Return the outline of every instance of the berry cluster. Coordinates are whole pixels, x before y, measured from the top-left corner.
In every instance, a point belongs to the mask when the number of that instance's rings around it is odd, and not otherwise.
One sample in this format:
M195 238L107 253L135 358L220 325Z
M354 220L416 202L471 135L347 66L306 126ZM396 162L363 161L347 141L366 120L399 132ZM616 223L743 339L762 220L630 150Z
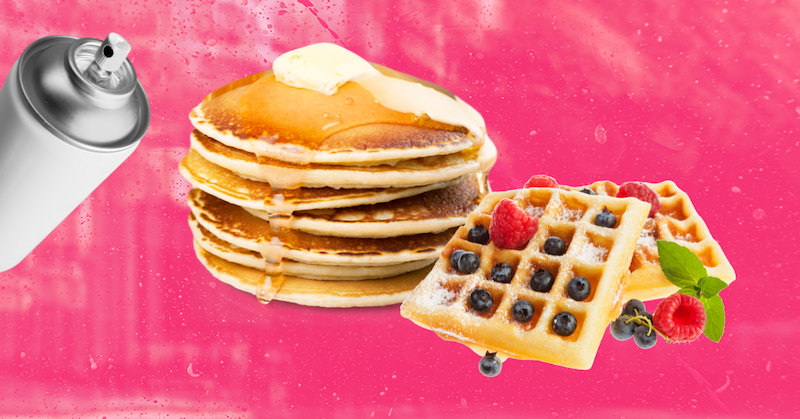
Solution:
M631 300L626 303L620 316L611 323L610 330L613 337L622 342L633 337L637 345L643 349L648 349L655 345L659 334L670 343L679 342L689 342L695 340L703 333L707 317L703 306L699 299L689 295L677 293L661 301L656 309L655 314L651 314L645 311L644 304L638 300Z
M632 299L627 302L624 307L621 315L611 323L610 330L613 337L618 340L625 341L633 337L636 345L643 349L647 349L651 348L656 344L658 336L657 331L653 325L652 314L646 311L644 305L641 300Z

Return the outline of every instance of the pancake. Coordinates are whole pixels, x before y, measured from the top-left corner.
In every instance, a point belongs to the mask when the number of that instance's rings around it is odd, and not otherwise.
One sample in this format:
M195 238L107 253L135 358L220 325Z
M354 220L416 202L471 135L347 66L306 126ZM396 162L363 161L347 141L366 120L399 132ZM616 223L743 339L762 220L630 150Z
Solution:
M430 270L430 266L419 270L389 278L358 281L322 281L286 276L281 287L273 299L309 306L336 307L379 306L401 303ZM240 290L254 294L265 276L263 271L232 263L211 254L195 242L194 247L198 259L215 278Z
M418 261L388 265L372 266L347 266L310 264L284 259L282 263L282 273L286 275L318 280L359 280L385 278L394 276L420 269L432 264L436 258ZM260 270L265 267L265 260L259 252L248 250L231 244L215 236L201 225L197 221L193 214L190 214L189 223L196 243L209 253L233 263Z
M400 161L393 165L365 166L344 166L324 164L293 164L263 157L259 158L254 154L225 145L196 130L191 133L191 147L207 160L246 178L266 182L275 187L289 184L295 187L369 188L386 187L402 188L419 186L451 180L481 170L490 168L496 159L497 151L493 143L487 139L479 149L472 148L459 153Z
M421 234L378 239L319 236L293 230L285 231L281 238L282 246L285 251L283 257L295 261L316 264L373 266L424 260L438 257L440 251L452 236L456 228L434 234ZM230 204L200 190L195 189L189 192L188 203L192 212L202 226L221 239L239 247L258 252L260 251L260 243L270 242L270 227L268 221L255 217L240 207Z
M457 153L482 143L483 135L473 136L467 128L435 121L425 115L418 117L410 113L398 112L379 104L373 95L359 83L348 82L341 86L335 94L325 95L308 89L291 87L277 81L272 69L223 86L205 98L190 114L191 123L203 133L232 147L286 161L296 161L298 151L308 156L308 162L338 164L359 164L403 160ZM462 112L485 131L483 120L477 112L441 87L380 66L375 67L397 79L405 79L410 85L426 83L431 92L463 107Z
M489 188L475 174L455 185L411 197L380 204L343 208L294 212L291 222L290 228L318 235L329 235L341 237L356 237L379 238L428 233L436 233L463 225L469 213L475 209ZM268 221L268 213L262 210L246 209L250 214Z
M272 205L274 191L267 183L243 178L228 170L210 162L194 150L190 151L181 161L179 167L180 172L193 186L230 203L246 208L263 209L265 204ZM464 180L466 176L456 179L410 188L339 189L327 187L321 188L302 188L290 190L280 190L284 203L294 206L297 211L347 207L380 203L413 196L452 185Z

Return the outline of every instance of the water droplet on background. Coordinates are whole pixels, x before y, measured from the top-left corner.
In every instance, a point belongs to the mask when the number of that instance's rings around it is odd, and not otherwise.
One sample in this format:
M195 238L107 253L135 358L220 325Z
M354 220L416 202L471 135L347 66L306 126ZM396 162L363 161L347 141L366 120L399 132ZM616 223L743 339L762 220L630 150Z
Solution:
M601 124L598 124L595 130L594 137L595 135L595 140L600 144L604 144L607 142L607 138L606 131Z
M753 218L757 220L763 220L765 217L765 212L764 210L759 208L760 209L755 209L753 212Z

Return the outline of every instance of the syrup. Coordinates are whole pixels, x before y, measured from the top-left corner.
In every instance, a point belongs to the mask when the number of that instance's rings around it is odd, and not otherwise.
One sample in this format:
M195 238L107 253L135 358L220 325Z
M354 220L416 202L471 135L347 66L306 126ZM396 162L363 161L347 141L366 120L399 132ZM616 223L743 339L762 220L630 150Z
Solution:
M292 87L279 81L272 70L250 76L225 86L207 96L207 101L239 88L238 111L227 128L233 135L247 139L258 161L260 172L269 185L269 192L263 202L263 210L267 213L270 229L259 244L259 250L264 260L264 275L256 289L256 295L259 301L265 304L270 302L280 290L285 280L282 267L294 211L303 199L305 170L271 170L266 163L270 157L299 166L306 166L313 162L324 142L334 134L361 125L380 123L415 125L434 129L464 132L473 145L461 153L467 158L475 158L486 134L484 120L475 110L442 87L378 65L370 64L357 56L344 61L342 69L357 68L363 73L356 79L341 81L329 95L311 88ZM482 166L478 174L481 192L489 192L487 173L493 161ZM289 61L289 65L303 65L311 58L299 55L293 51Z
M283 272L283 260L287 249L284 245L287 241L294 213L297 207L297 202L301 201L305 190L302 186L306 171L300 170L294 170L280 176L277 176L269 170L265 160L269 158L260 151L264 149L258 146L260 141L270 141L278 135L265 138L249 138L251 147L256 153L260 170L264 178L269 180L269 192L263 202L263 209L267 214L269 226L269 234L259 242L259 250L264 260L264 275L256 288L256 298L263 304L269 304L280 290L285 280ZM313 160L314 152L306 149L297 148L289 150L296 154L292 159L296 164L307 165ZM297 200L287 200L284 193L291 193Z

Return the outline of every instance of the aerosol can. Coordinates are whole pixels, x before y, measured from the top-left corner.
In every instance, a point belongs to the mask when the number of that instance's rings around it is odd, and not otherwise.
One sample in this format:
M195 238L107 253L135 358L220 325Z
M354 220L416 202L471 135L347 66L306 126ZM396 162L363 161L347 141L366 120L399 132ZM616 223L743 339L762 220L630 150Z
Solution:
M10 269L21 261L135 150L148 127L150 112L146 95L127 56L131 47L121 36L111 32L104 41L66 36L50 36L37 40L28 46L13 66L0 92L0 272Z

